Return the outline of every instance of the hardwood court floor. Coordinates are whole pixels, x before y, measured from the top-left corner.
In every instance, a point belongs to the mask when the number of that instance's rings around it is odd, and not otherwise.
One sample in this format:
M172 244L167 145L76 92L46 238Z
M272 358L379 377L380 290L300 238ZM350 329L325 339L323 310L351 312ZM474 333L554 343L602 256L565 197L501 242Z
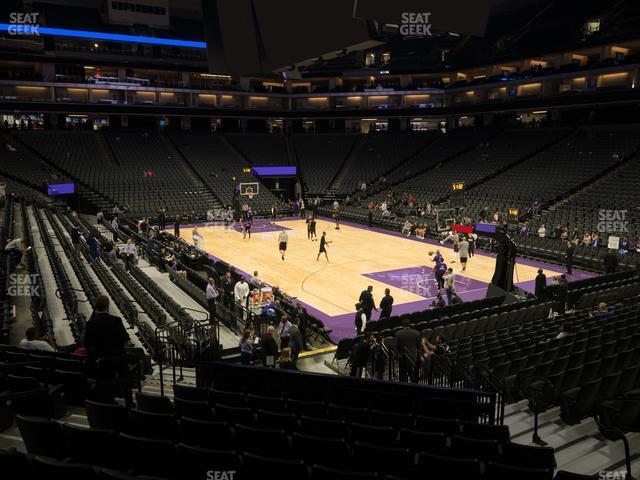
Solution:
M395 300L395 306L418 301L426 302L425 296L398 288L398 282L394 285L363 275L394 270L411 269L429 273L434 265L427 253L439 249L460 280L470 279L469 283L474 285L491 283L496 260L491 256L477 255L470 259L466 273L460 273L460 264L450 246L433 245L399 236L380 232L361 227L342 225L339 231L334 229L334 223L318 218L317 227L318 237L326 230L328 240L332 242L327 247L330 263L322 256L316 261L320 243L308 240L305 220L284 220L273 222L279 226L286 227L289 238L286 260L282 262L278 249L278 235L280 230L253 233L251 239L243 240L241 233L232 229L225 231L223 226L202 226L197 229L204 238L204 250L245 272L251 273L257 269L261 280L280 288L291 296L331 317L356 312L354 307L361 291L372 284L376 304L382 298L385 288L390 287ZM517 270L519 282L532 281L537 273L537 267L519 264ZM192 243L192 228L182 228L181 237ZM548 278L561 272L546 268Z

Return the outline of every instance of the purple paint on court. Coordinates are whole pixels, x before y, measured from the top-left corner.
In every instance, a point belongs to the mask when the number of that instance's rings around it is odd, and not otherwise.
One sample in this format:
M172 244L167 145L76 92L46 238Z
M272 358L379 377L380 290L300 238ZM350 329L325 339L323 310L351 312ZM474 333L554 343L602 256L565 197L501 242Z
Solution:
M257 219L252 221L251 234L261 233L265 233L278 231L285 230L291 230L290 228L279 225L274 224L267 220L261 219ZM231 228L236 231L241 233L243 232L244 224L243 222L235 222Z
M363 274L363 276L374 279L389 286L401 289L423 297L430 301L436 298L438 291L434 273L431 266L414 267L392 270ZM484 282L456 274L456 278L455 289L462 299L466 301L475 300L484 296L488 285Z

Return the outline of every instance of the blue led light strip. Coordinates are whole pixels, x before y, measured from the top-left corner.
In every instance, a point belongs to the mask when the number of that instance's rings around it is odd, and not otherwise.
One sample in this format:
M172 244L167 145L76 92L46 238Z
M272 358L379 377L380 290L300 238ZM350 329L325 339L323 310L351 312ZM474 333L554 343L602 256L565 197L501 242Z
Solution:
M122 42L139 43L157 45L195 48L206 49L206 42L202 42L152 37L117 34L99 32L76 30L65 29L45 27L40 26L38 30L40 34L67 37L82 38L96 40L101 40ZM10 27L16 28L15 24L0 23L0 32L8 32Z

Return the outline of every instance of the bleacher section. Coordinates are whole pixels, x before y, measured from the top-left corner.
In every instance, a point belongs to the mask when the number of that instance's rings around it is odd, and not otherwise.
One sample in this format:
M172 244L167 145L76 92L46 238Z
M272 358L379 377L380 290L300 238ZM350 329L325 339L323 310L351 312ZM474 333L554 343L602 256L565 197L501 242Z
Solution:
M439 165L443 158L437 155L432 159L427 156L432 168L399 184L395 185L394 189L399 192L410 192L415 194L417 205L423 205L427 202L436 202L448 196L451 192L451 185L455 182L465 182L465 190L485 178L497 173L534 152L543 148L561 137L563 132L543 130L507 130L489 139L491 131L486 131L483 137L488 140L481 143L475 148L459 155ZM456 143L453 147L459 149L460 145ZM468 135L474 138L472 131Z
M300 169L300 174L304 180L306 187L306 192L310 195L323 195L327 190L356 143L358 135L340 134L298 134L293 137Z
M565 195L574 191L584 183L598 178L616 166L617 161L612 158L616 154L624 158L634 153L640 144L637 131L632 128L614 127L610 128L602 127L591 129L580 129L569 137L563 138L556 144L497 176L466 192L467 205L473 217L485 206L489 206L491 212L498 208L503 212L508 208L518 208L524 212L537 198L544 205L552 204Z
M201 214L215 205L216 199L204 184L190 172L189 168L166 140L159 135L142 132L127 132L109 133L103 138L101 134L87 133L49 132L19 132L16 136L53 164L102 194L105 198L127 208L132 212L141 215L154 215L159 208L166 208L169 215L176 215L195 210Z
M338 194L344 195L359 190L361 182L371 183L415 155L427 146L434 138L433 134L425 133L391 133L379 134L373 133L364 136L362 143L353 154L351 160L344 165L343 170L333 182L333 186Z
M254 165L259 166L290 165L285 141L285 137L281 134L250 134L224 134L228 141L247 159Z
M619 233L627 233L632 240L640 235L637 218L638 211L637 207L640 203L640 194L637 187L640 181L640 159L633 153L632 146L627 149L626 156L621 156L620 164L614 161L608 162L607 168L602 177L592 184L555 204L552 209L541 216L536 225L543 223L550 228L558 223L562 226L577 226L580 233L591 232L598 232L602 242L606 242L607 232L597 226L603 222L614 221L626 222L627 232L622 231ZM639 144L634 141L636 149ZM625 218L622 218L623 210Z
M239 178L244 182L257 182L256 178L249 174L243 174L242 170L251 166L247 161L231 149L218 135L195 133L171 133L170 138L176 147L210 189L214 192L224 205L231 205L235 184L233 177ZM243 197L243 201L249 203L256 212L268 213L276 198L264 185L260 185L260 190L253 200Z

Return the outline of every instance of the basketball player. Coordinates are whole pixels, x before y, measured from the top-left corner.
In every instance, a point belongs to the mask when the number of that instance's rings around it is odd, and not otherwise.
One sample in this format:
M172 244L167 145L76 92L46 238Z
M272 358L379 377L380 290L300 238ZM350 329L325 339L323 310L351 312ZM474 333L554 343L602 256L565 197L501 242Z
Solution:
M437 284L438 290L442 290L445 285L444 276L447 272L448 268L444 262L435 264L437 265L434 268L435 279Z
M285 255L287 248L288 238L288 234L287 234L285 229L283 229L280 233L278 238L279 240L279 249L283 262L285 259Z
M251 231L252 223L251 219L248 215L245 219L243 226L243 239L244 239L248 236L249 239L251 239Z
M467 241L466 237L462 237L458 245L458 249L460 257L460 261L462 268L462 272L465 272L468 258L470 253L470 243Z
M233 213L231 207L229 206L225 214L225 216L224 223L225 221L224 228L225 232L229 230L229 227L233 220Z
M339 230L340 228L340 209L338 208L334 210L334 214L335 222L336 224L335 229Z
M315 218L312 216L307 218L307 222L308 238L309 239L313 241L317 241L316 226L316 222Z
M328 264L329 262L328 255L326 249L326 245L332 243L331 241L327 241L326 238L326 232L323 232L320 241L319 252L317 256L317 260L315 261L318 261L321 254L324 253Z
M444 261L444 259L439 250L436 250L435 252L435 256L433 258L434 263L435 261L436 266Z

